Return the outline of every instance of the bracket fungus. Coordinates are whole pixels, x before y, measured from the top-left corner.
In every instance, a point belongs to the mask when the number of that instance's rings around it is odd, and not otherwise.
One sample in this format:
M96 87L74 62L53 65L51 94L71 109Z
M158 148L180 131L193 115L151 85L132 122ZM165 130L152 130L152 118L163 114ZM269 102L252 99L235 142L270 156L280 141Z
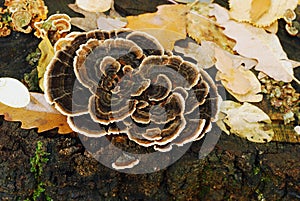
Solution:
M32 29L30 25L30 24L32 17L31 13L27 11L17 11L12 14L12 22L15 30L21 32L25 33L29 33L33 30Z
M54 104L59 111L68 117L68 123L73 130L88 137L101 137L111 135L121 135L134 142L138 146L152 148L157 151L164 152L170 151L174 145L181 146L201 138L209 131L217 113L219 97L217 89L209 75L192 63L185 61L180 57L164 50L157 39L143 32L126 29L121 29L108 32L101 30L79 33L72 37L67 45L58 51L48 66L45 75L45 97L50 104ZM118 169L131 168L139 162L131 158L131 163L124 162L124 156L121 162L117 161L112 165Z
M48 9L45 5L43 0L36 0L32 1L24 0L5 0L4 5L5 6L6 6L8 11L12 14L11 19L12 17L12 25L14 29L14 30L25 33L30 33L32 30L34 22L38 22L47 18Z
M34 27L36 30L34 34L36 37L41 38L39 37L43 38L49 35L49 31L51 34L51 39L52 37L54 41L56 41L64 36L66 36L69 31L70 33L71 27L71 19L68 15L64 14L53 14L46 19L48 20L36 22L34 23Z

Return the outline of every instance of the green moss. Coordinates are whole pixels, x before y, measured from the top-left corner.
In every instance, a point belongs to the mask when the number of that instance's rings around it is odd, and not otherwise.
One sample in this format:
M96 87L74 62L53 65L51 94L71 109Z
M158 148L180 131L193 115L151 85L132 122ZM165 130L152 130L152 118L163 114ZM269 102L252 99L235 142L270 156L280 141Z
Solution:
M41 181L41 177L43 173L43 168L49 160L47 157L51 153L47 153L44 149L43 144L40 140L39 142L38 140L35 152L35 155L31 158L30 159L31 169L29 170L33 173L36 180L37 185L33 192L31 196L24 201L31 201L31 200L35 201L43 195L44 197L47 201L51 201L52 200L45 192L45 186L44 182Z
M8 10L2 14L0 14L0 22L3 22L4 24L8 24L12 21L11 14Z
M38 73L37 68L38 62L40 58L41 54L41 52L37 47L35 51L28 54L26 58L26 60L30 66L32 66L33 69L32 70L30 73L25 73L24 76L24 81L26 84L30 92L31 91L39 92L41 91L39 87Z
M31 167L30 171L34 173L36 179L40 177L42 175L44 163L45 165L48 161L49 159L45 157L51 154L43 150L43 143L40 141L38 141L37 144L35 154L30 160Z
M37 48L36 49L34 52L29 53L26 57L26 61L32 66L36 66L39 60L41 55L41 51Z
M255 166L253 169L253 173L254 175L258 175L260 172L260 167Z
M39 85L38 82L38 73L36 68L35 68L29 73L25 73L24 76L24 82L25 82L27 86L29 91L40 91Z

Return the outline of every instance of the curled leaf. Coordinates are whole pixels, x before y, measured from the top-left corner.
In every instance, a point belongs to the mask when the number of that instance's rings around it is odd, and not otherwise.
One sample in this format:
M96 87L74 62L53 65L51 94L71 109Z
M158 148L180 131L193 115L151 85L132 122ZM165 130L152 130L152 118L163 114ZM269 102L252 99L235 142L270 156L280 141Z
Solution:
M216 76L216 80L220 80L229 93L235 97L238 101L243 102L260 102L263 97L260 93L261 91L261 85L256 76L251 71L247 69L243 66L252 67L256 64L256 61L245 58L235 55L229 53L216 46L215 51L216 64L216 68L219 70Z
M274 0L243 0L242 2L238 0L230 0L229 5L230 3L230 16L234 19L241 22L249 22L259 27L269 26L277 20L283 17L286 10L290 9L293 10L297 7L297 0L288 0L284 1Z
M44 74L46 70L47 65L49 64L54 55L54 50L52 45L47 37L44 37L43 39L38 46L38 47L41 51L41 56L39 60L37 68L38 74L39 83L39 87L44 91Z
M185 39L184 41L180 41L179 45L177 42L174 48L175 51L183 54L188 57L190 57L197 61L197 65L201 68L207 68L211 67L215 64L215 60L214 43L207 41L202 41L200 46L194 42L187 42ZM182 47L181 45L186 45Z
M25 85L16 79L7 77L2 77L4 78L0 78L0 102L8 106L16 108L24 107L29 104L30 98L29 92Z
M231 101L223 101L221 104L220 111L221 115L217 123L221 129L225 131L228 134L233 133L241 137L246 138L250 141L260 143L268 142L271 141L274 135L274 131L267 125L272 122L267 114L266 114L259 108L246 102L242 105L238 103ZM226 128L225 124L230 127L229 132Z
M30 93L31 99L29 103L26 107L18 108L14 108L0 103L0 115L4 115L4 119L8 121L21 121L22 123L21 128L25 129L38 128L38 132L43 132L54 128L58 128L58 133L63 134L73 132L70 128L67 123L67 118L61 114L46 102L43 94L35 93Z

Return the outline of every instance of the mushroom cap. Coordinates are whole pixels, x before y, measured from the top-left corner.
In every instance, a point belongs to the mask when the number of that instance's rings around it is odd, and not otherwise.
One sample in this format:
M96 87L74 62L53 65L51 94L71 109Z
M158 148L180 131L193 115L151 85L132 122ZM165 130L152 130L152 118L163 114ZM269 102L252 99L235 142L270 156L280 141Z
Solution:
M121 38L115 39L109 39L102 41L95 39L91 39L86 42L86 44L80 46L79 50L75 52L77 55L74 59L74 67L76 76L83 85L88 88L92 91L98 86L98 82L103 80L112 79L116 76L118 77L117 73L121 70L121 65L131 66L133 68L137 68L143 55L143 50L139 47L133 42L129 40ZM106 75L104 71L104 67L112 67L112 65L118 67L116 72L112 74ZM107 87L110 85L106 85L102 87Z
M99 30L76 34L69 38L67 44L57 51L53 59L50 63L45 74L45 95L48 102L54 105L62 113L68 116L68 123L73 130L89 137L99 137L118 134L127 135L128 139L143 147L152 147L156 150L164 152L171 150L173 145L181 146L203 137L211 128L211 123L216 116L219 98L217 90L212 80L208 74L198 68L192 63L185 61L180 57L165 51L157 40L146 33L124 29L109 31ZM129 168L136 164L136 160L125 160L121 159L112 165L116 168Z
M1 77L0 80L0 102L11 107L17 108L24 107L28 105L30 101L30 94L28 90L25 85L16 79L7 77Z
M13 12L12 17L11 15L13 25L15 30L25 33L30 33L32 29L30 25L31 19L32 19L32 15L29 11L21 10L22 11L17 11Z
M24 0L17 0L19 1L13 0L5 0L4 4L10 12L15 13L13 12L24 11L28 11L32 17L32 23L37 22L43 20L47 18L48 9L45 5L43 0L28 1Z
M67 32L69 32L71 29L71 24L69 20L63 19L56 19L58 20L54 20L53 19L52 24L60 34Z

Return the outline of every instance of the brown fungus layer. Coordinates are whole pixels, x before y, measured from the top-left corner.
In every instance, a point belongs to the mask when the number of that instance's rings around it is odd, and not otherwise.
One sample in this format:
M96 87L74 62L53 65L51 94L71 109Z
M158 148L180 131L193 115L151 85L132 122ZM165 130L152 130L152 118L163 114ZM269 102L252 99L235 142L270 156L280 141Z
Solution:
M218 106L218 95L217 90L210 76L195 65L165 51L155 38L143 32L122 29L109 32L98 30L85 33L79 33L69 39L67 45L58 50L48 67L45 76L45 96L49 103L53 104L62 113L68 116L68 123L73 130L89 137L100 137L110 135L125 135L130 140L143 147L152 147L156 150L164 152L171 150L173 145L182 146L187 143L200 139L210 130L211 124L216 115ZM123 157L113 164L117 169L128 168L136 165L137 161L133 157L129 164Z

